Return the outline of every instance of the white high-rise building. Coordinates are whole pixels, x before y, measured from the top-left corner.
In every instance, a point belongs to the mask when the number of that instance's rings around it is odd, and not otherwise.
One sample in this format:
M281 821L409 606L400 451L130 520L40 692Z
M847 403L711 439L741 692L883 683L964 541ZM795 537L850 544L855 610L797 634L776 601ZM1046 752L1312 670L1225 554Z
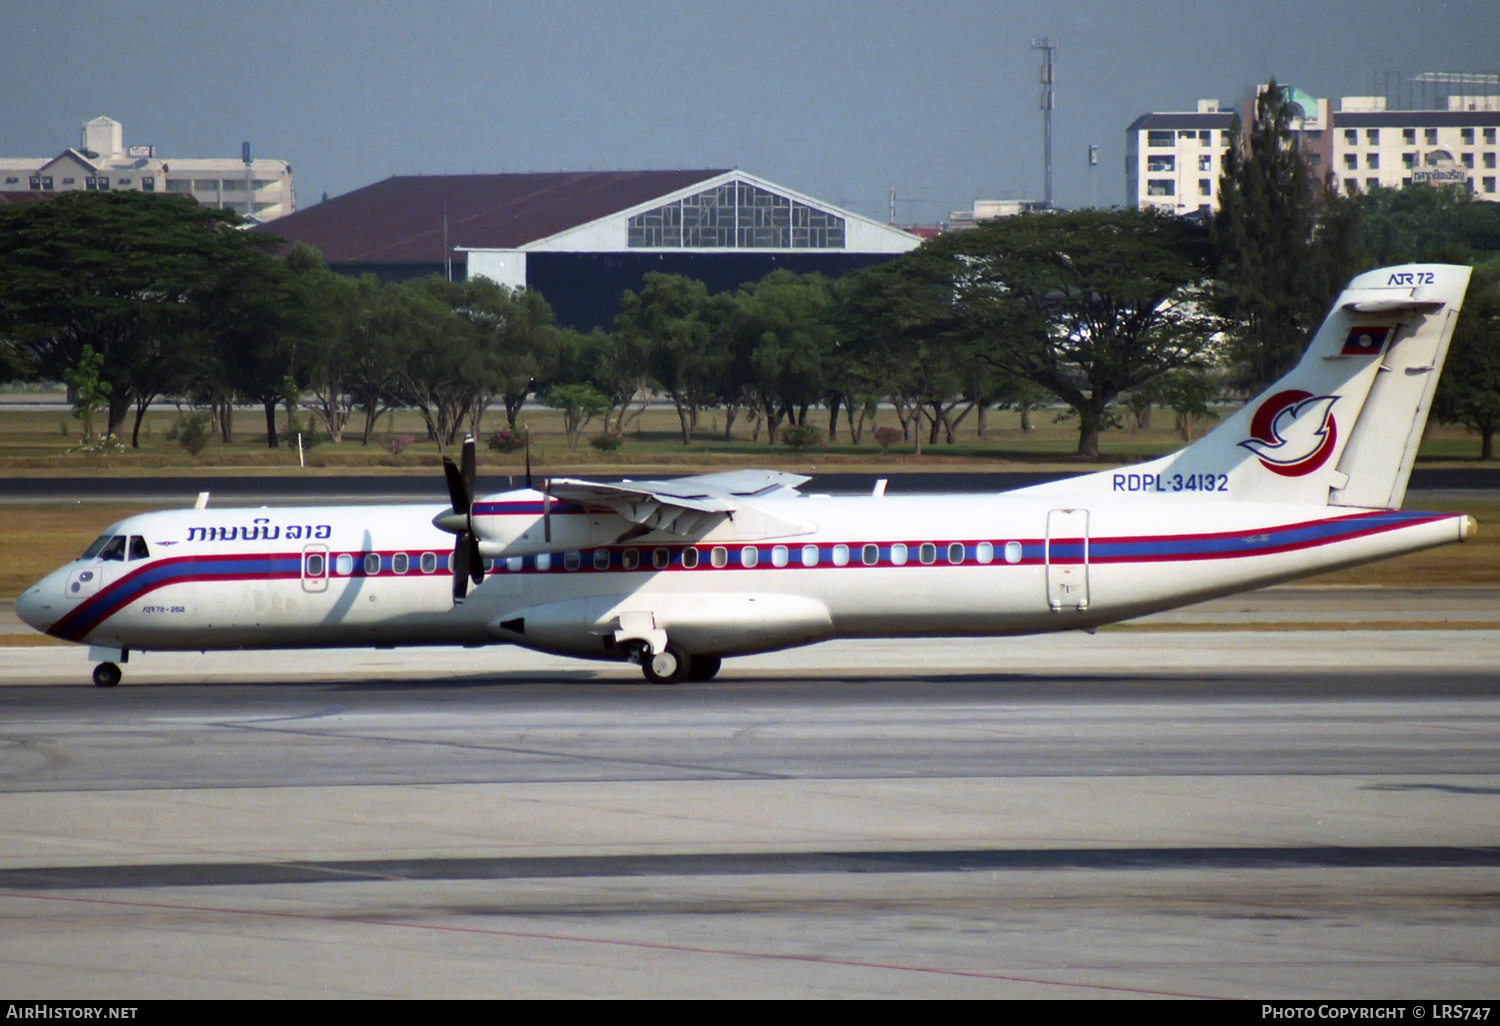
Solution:
M295 205L291 166L283 159L250 159L247 145L240 158L168 158L158 155L153 145L124 146L122 124L102 115L82 125L80 145L50 158L0 157L0 193L47 195L70 191L131 191L190 195L204 206L234 211L247 219L265 223L292 212Z
M1168 112L1144 114L1127 128L1126 151L1127 206L1140 209L1151 208L1178 215L1217 210L1218 187L1224 158L1230 147L1234 112L1220 109L1217 99L1202 99L1195 112Z
M1500 95L1450 96L1445 109L1388 109L1384 97L1348 96L1335 101L1314 98L1293 87L1285 87L1311 173L1320 179L1331 173L1335 188L1345 193L1419 185L1465 189L1481 200L1500 202ZM1217 211L1219 179L1231 141L1235 112L1221 107L1217 100L1199 100L1197 112L1144 114L1127 128L1126 184L1128 205L1183 214ZM1238 113L1243 126L1253 117L1253 98Z

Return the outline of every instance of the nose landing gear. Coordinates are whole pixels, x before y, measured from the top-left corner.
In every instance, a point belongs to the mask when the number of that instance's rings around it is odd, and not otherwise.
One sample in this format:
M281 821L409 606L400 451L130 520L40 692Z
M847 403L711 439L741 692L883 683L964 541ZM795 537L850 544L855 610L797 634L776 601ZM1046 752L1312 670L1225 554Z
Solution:
M89 659L97 661L92 677L94 685L101 688L113 688L121 682L122 672L119 664L129 662L130 649L99 645L91 645L88 653Z

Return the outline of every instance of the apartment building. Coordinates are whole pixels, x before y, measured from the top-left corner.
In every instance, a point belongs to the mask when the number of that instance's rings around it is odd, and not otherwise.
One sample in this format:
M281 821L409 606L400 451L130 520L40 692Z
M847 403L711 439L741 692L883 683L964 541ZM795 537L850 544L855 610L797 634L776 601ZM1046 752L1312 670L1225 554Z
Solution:
M1385 97L1347 96L1334 101L1309 96L1294 87L1285 87L1310 171L1320 179L1331 172L1335 187L1344 193L1415 186L1465 189L1484 201L1500 201L1500 95L1450 96L1444 109L1388 109ZM1127 128L1126 163L1127 203L1134 208L1153 208L1179 214L1216 212L1219 180L1231 144L1235 110L1222 108L1216 99L1202 99L1195 112L1145 113ZM1241 125L1248 125L1253 115L1253 96L1237 111Z
M233 211L250 220L264 223L293 212L295 205L291 166L283 159L253 159L246 143L239 158L185 158L161 156L153 145L124 146L123 125L105 116L84 123L78 148L69 148L50 158L0 157L0 193L45 196L70 191L129 191L190 195L204 206Z

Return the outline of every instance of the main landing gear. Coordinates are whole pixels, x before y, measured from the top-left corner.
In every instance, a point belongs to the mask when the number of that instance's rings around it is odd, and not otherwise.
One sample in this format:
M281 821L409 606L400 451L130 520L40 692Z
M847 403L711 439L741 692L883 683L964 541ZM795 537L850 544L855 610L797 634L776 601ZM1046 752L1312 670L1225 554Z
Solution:
M690 655L678 645L669 642L664 651L653 655L643 646L638 659L645 677L650 683L672 685L684 682L701 682L711 680L719 671L723 662L720 656L708 654Z
M97 665L93 671L93 683L99 688L112 688L118 685L122 678L121 668L113 662L105 662Z

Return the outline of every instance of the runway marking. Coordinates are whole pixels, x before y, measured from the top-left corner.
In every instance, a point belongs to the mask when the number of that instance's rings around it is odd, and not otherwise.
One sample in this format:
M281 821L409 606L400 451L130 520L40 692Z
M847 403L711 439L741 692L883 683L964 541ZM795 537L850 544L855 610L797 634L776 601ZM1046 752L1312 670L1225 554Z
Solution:
M166 910L287 920L322 922L435 932L545 941L757 960L788 962L862 969L879 969L905 973L989 980L1063 989L1206 1000L1231 1000L1226 996L1102 983L1072 982L982 970L900 964L866 960L694 946L520 930L508 930L486 927L423 924L391 920L308 913L280 912L183 903L126 901L117 899L56 896L0 891L0 896L41 901L159 910Z

